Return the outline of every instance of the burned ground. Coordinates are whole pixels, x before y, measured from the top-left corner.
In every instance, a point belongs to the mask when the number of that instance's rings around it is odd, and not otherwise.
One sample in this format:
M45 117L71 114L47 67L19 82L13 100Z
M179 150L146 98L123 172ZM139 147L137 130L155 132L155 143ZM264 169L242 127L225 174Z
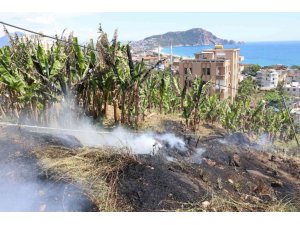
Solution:
M49 136L41 134L38 139L35 134L28 132L21 132L17 129L2 129L0 139L0 197L1 201L0 206L0 211L94 211L94 204L87 198L80 188L60 180L52 180L43 173L38 161L33 153L31 148L33 144L46 146L49 144L58 144L63 148L63 138L53 137L46 139L45 137L49 138Z
M122 177L119 191L133 205L136 211L153 211L160 210L167 211L171 210L216 211L300 211L300 199L298 195L300 191L300 158L276 154L272 151L267 152L259 151L258 144L252 142L244 135L240 133L228 135L219 130L212 135L201 137L189 134L193 133L183 125L168 121L166 125L167 130L161 132L171 131L180 136L184 136L187 146L191 151L187 157L177 157L173 160L161 159L161 156L147 157L142 157L141 163L127 166L126 170L122 171ZM198 164L191 160L195 148L206 149L201 156L202 160ZM202 202L208 202L208 205L202 206Z
M34 211L44 210L49 211L202 211L300 211L300 158L275 153L271 151L259 151L254 143L242 134L228 135L220 130L213 134L200 137L195 135L181 124L167 123L165 132L171 132L184 138L189 154L181 155L173 154L171 158L160 152L154 155L133 155L121 149L95 148L83 148L78 140L71 136L61 136L20 131L2 130L0 144L2 157L0 161L2 175L18 186L18 181L34 178L34 180L46 186L43 190L38 186L39 201L33 207L27 210ZM71 208L66 208L60 202L68 196ZM3 168L7 163L13 163L18 166ZM204 149L200 155L196 154L198 148ZM13 194L19 191L12 190ZM5 207L0 209L5 212ZM1 184L2 190L5 185ZM57 200L56 205L52 203Z
M146 156L142 156L138 162L128 165L121 171L118 191L120 195L124 196L128 203L133 206L133 211L149 211L172 210L181 207L180 202L195 202L202 196L206 194L205 189L200 185L199 180L188 174L176 169L160 159L156 157Z

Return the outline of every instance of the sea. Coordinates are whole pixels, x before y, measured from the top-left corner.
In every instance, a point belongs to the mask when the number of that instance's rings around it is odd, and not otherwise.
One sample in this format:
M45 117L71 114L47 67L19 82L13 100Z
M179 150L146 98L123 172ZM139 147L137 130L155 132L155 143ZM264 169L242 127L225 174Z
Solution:
M244 64L258 64L264 66L280 64L288 66L296 65L300 65L300 41L278 41L276 42L249 42L240 44L228 45L224 45L224 48L240 48L240 55L244 56L244 61L241 62ZM214 48L214 45L209 45L205 46L191 46L173 47L173 55L194 58L194 54L203 50L208 49ZM170 54L170 47L166 48L162 48L162 54Z

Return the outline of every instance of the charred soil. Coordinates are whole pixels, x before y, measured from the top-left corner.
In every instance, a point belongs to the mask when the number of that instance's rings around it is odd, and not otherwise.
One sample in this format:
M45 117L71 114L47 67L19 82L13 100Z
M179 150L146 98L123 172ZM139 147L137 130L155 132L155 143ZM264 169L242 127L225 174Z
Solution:
M76 208L67 209L67 211L211 211L300 211L300 158L275 153L271 151L262 151L243 134L228 135L221 131L201 138L195 135L182 124L169 122L165 126L166 130L161 132L171 132L183 138L189 150L187 154L170 154L170 150L152 155L133 155L122 149L114 149L84 148L74 137L68 136L53 137L47 134L40 134L15 130L11 136L11 131L2 129L0 142L1 150L1 167L7 161L13 160L19 166L10 171L1 170L9 180L24 179L28 176L33 177L43 183L56 184L71 187L74 194L68 195L75 198L74 202L78 202ZM60 201L65 197L64 192L55 191L55 196L46 193L35 208L30 209L36 211L54 199ZM196 154L198 149L202 149L201 154ZM17 177L11 175L16 170ZM58 212L65 208L56 208ZM44 207L46 211L52 209Z

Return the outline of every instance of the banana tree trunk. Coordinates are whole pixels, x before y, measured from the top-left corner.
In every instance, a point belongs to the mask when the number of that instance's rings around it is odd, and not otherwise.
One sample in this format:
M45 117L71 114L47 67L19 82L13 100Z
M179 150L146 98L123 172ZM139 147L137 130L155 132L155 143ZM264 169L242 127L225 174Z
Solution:
M6 114L3 109L1 105L0 106L0 110L2 118L5 119L6 118Z
M135 124L136 128L138 127L139 115L139 93L138 82L136 82L135 85L134 89L135 101Z
M131 93L130 93L128 101L127 112L127 123L130 124L131 124L131 114L132 106L134 99L134 91Z
M112 92L113 103L114 119L116 125L119 121L118 105L118 101L117 96L116 89Z
M17 112L16 105L16 100L15 102L13 91L9 90L11 91L8 91L9 95L10 106L11 110L11 115L15 116L18 120L19 119L18 110Z
M44 103L44 125L48 125L49 123L49 109L48 100L45 100Z
M67 80L68 78L67 83L68 87L68 91L70 91L72 86L72 79L70 66L70 62L69 57L66 62L66 70Z
M35 120L33 121L38 122L38 111L36 99L34 98L32 102L32 120Z
M151 95L149 93L148 98L148 112L151 113L152 105L151 99Z
M184 100L186 96L186 94L188 83L188 77L186 77L184 82L184 86L181 94L181 110L185 109L184 108Z
M125 122L125 105L126 93L124 90L121 97L121 123L124 124Z
M106 117L107 115L108 101L108 94L106 91L104 94L104 99L103 103L104 105L103 109L103 113Z
M162 114L163 104L163 97L161 95L160 101L160 105L159 106L160 110L160 114Z

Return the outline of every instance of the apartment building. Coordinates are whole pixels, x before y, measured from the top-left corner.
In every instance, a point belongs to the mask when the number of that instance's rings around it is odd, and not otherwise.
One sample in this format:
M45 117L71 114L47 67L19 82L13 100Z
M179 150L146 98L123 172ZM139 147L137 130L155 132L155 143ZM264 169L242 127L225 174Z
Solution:
M279 80L279 73L274 69L269 69L265 70L264 69L257 71L256 75L256 79L258 83L260 90L269 90L274 89L277 87Z
M296 69L288 69L287 72L286 83L296 82L300 82L300 70Z
M283 88L285 93L292 96L300 97L300 83L298 82L292 82L288 84L285 84Z
M241 71L241 67L240 62L244 59L240 54L240 49L226 49L221 45L215 45L215 49L209 49L195 54L195 59L186 59L182 60L179 64L179 73L182 86L185 80L188 75L188 71L190 71L192 75L190 79L192 79L197 76L201 76L204 82L210 81L214 84L210 90L210 93L220 93L220 99L230 99L232 102L237 93L238 85L240 78Z
M269 90L277 88L279 82L285 81L287 76L287 70L266 69L262 69L256 72L256 79L258 83L260 90Z

